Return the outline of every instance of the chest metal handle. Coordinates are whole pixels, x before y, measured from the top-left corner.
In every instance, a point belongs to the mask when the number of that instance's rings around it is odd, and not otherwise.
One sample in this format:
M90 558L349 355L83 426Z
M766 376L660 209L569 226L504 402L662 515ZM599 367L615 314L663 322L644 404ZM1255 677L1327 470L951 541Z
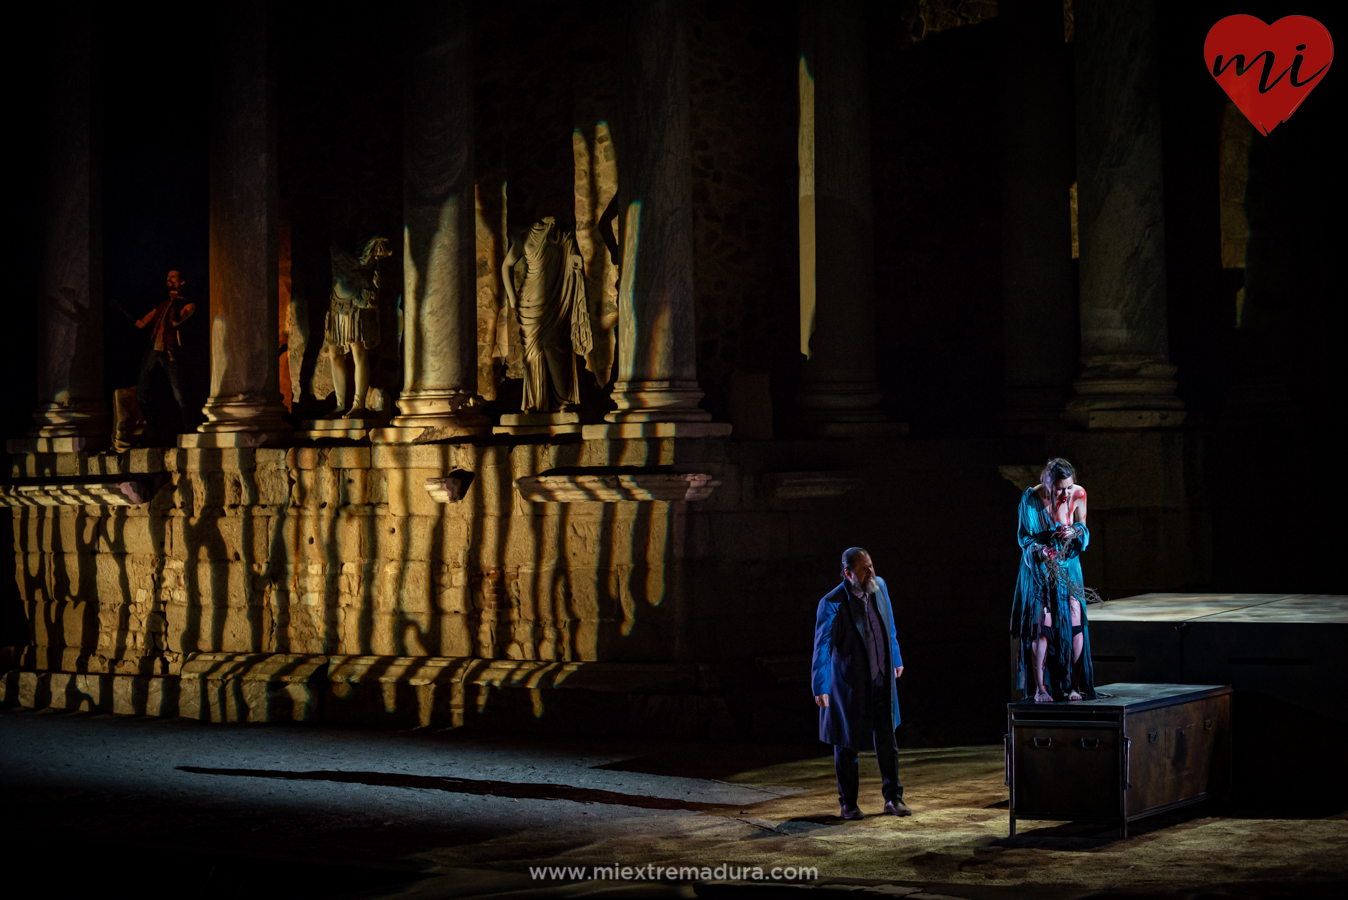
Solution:
M1053 738L1049 737L1035 737L1032 739L1034 747L1043 748L1051 746Z
M1100 746L1100 738L1086 738L1084 737L1080 739L1080 744L1082 748L1095 749Z
M1159 736L1157 731L1148 731L1148 743L1153 745L1157 743Z

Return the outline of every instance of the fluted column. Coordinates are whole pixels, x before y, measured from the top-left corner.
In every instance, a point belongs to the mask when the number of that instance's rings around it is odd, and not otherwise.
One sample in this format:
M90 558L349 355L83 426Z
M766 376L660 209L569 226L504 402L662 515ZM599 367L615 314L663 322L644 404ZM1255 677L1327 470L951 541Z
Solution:
M586 438L725 434L730 425L710 423L710 414L697 406L703 395L697 381L694 319L692 213L692 170L689 92L688 10L685 0L651 0L626 5L621 70L626 117L617 133L621 209L618 218L623 256L620 276L617 373L612 396L617 408L606 416L607 426L586 426Z
M408 42L404 96L404 276L403 319L404 385L397 402L400 413L387 428L374 431L374 441L410 442L464 438L490 433L490 423L480 411L481 400L477 395L477 332L471 26L467 2L422 0L409 6L405 34Z
M97 450L106 445L110 424L103 391L103 274L101 157L95 79L96 49L93 8L87 3L67 3L58 19L62 36L51 44L48 158L43 194L44 234L38 317L38 405L33 415L36 424L23 448L37 450Z
M1184 421L1183 403L1175 394L1174 367L1169 363L1166 299L1165 230L1162 181L1161 83L1156 11L1153 0L1079 0L1075 7L1077 154L1079 219L1081 350L1085 370L1075 385L1076 396L1066 405L1065 418L1087 428L1174 427Z
M899 432L878 407L882 397L876 377L874 251L866 17L864 0L801 0L799 7L800 63L799 199L802 318L802 350L807 356L797 399L796 431L806 436L848 437Z
M1015 433L1039 433L1062 429L1061 414L1078 369L1079 336L1075 264L1070 251L1070 186L1075 179L1071 95L1062 5L1058 0L1002 0L998 9L1002 43L1002 72L1017 74L1001 80L1002 146L1002 251L1004 331L1004 398L1001 418L1005 429Z
M210 393L197 434L180 436L181 447L260 446L284 441L291 428L282 418L277 341L279 314L276 110L274 71L275 39L267 0L244 0L219 9L214 21L216 48L210 132Z

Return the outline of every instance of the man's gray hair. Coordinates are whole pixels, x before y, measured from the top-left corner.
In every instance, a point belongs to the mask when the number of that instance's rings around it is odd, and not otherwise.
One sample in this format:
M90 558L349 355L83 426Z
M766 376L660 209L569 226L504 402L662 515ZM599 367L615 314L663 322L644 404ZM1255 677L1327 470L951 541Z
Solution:
M852 569L856 561L862 555L870 555L863 547L850 547L842 553L842 560L843 578L845 575L846 571Z

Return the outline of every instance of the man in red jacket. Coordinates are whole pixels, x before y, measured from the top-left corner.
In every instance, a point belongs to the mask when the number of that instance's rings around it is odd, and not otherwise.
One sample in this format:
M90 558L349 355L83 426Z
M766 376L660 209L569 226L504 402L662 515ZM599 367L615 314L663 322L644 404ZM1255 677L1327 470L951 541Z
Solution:
M137 403L147 416L152 402L152 376L156 366L162 366L168 378L182 420L184 432L191 429L187 407L182 394L178 363L178 355L182 344L178 329L195 311L195 305L185 301L181 293L186 283L179 270L170 270L167 276L168 298L134 324L140 329L151 328L152 340L141 362L137 390Z

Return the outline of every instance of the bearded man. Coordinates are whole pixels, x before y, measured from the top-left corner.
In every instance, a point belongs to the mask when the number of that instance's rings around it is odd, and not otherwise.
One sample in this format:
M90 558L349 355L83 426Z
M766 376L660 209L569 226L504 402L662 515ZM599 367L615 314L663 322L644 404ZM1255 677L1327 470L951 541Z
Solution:
M896 683L904 668L895 632L892 609L885 582L877 576L868 551L854 546L842 554L843 583L822 598L818 606L812 669L812 691L820 711L819 740L833 745L842 819L864 818L856 803L859 783L857 752L868 744L874 747L881 775L885 814L908 816L912 812L902 799L904 789L898 777L895 729L900 722Z

